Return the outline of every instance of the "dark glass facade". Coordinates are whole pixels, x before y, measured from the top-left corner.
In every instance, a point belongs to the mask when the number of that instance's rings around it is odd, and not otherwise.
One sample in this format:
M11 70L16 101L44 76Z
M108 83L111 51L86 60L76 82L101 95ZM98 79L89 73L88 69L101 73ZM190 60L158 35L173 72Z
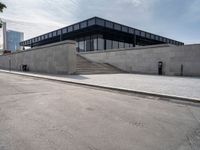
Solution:
M6 38L7 44L7 49L13 52L17 50L21 50L22 48L19 44L20 42L24 40L24 33L16 31L9 30L6 32L7 36Z
M164 37L158 35L143 31L114 22L97 17L94 17L83 21L63 28L50 32L28 40L21 42L20 45L23 46L35 47L66 40L74 40L78 43L76 44L77 48L77 51L80 52L94 51L112 49L123 48L127 48L136 46L140 46L160 44L167 44L180 45L184 45L184 43L177 41Z
M131 43L120 41L110 39L106 39L102 37L104 36L102 35L98 34L100 35L93 35L80 38L76 39L77 42L76 47L78 52L82 52L95 51L105 50L112 49L125 48L129 48L134 46L134 43Z

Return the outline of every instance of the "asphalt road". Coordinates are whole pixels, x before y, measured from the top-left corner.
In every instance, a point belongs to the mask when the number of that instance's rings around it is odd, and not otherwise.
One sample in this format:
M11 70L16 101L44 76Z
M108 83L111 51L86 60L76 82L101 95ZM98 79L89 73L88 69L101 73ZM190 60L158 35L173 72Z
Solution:
M200 150L200 106L190 105L160 100L156 98L134 95L127 95L120 93L95 89L40 79L14 75L4 73L0 73L0 150Z

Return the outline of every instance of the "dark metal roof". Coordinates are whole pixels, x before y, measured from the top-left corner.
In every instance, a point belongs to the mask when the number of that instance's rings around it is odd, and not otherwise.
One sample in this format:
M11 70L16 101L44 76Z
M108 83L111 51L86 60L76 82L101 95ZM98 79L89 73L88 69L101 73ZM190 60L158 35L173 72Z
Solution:
M68 39L76 39L76 37L81 37L81 35L83 35L87 33L91 33L96 31L103 32L107 30L114 33L119 33L130 36L135 36L146 39L147 40L157 41L161 43L167 43L177 45L184 45L184 43L174 40L161 36L144 31L130 27L117 23L107 20L98 17L95 17L88 19L78 23L50 32L33 38L19 43L22 46L36 46L43 45L60 41Z

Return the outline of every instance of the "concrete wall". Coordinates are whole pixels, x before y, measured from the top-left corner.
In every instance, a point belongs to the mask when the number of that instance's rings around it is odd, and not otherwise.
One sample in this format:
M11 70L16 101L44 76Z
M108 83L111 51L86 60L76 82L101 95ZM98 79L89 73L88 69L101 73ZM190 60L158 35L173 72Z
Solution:
M37 72L55 74L71 74L75 72L76 68L76 55L75 42L73 41L64 41L62 42L56 43L43 46L20 52L18 52L7 55L0 56L0 69L5 69L10 70L8 69L20 71L21 70L21 66L22 64L26 64L31 72Z
M102 63L107 63L117 67L125 71L134 73L151 74L158 74L158 63L159 61L163 61L164 65L163 66L163 71L165 75L181 75L181 65L183 65L183 75L186 76L200 76L200 45L197 44L195 45L177 46L167 45L149 46L136 48L122 49L111 50L99 52L87 53L82 53L81 55L86 58L92 61L94 61Z

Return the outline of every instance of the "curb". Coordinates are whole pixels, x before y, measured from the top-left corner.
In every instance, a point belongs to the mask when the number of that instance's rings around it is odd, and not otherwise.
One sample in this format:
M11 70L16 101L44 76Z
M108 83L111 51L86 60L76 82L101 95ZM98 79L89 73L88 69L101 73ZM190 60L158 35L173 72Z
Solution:
M187 102L192 102L198 104L200 104L200 100L198 99L186 97L182 97L173 95L162 94L150 92L143 91L131 90L123 88L118 88L106 86L91 84L77 82L71 81L62 80L58 79L41 76L40 75L28 74L17 72L8 71L4 70L0 70L0 72L2 72L12 74L18 75L31 77L44 79L54 81L65 83L67 83L79 85L92 87L97 88L110 90L122 92L129 93L144 95L149 96L159 97L163 98L172 99L181 100Z

